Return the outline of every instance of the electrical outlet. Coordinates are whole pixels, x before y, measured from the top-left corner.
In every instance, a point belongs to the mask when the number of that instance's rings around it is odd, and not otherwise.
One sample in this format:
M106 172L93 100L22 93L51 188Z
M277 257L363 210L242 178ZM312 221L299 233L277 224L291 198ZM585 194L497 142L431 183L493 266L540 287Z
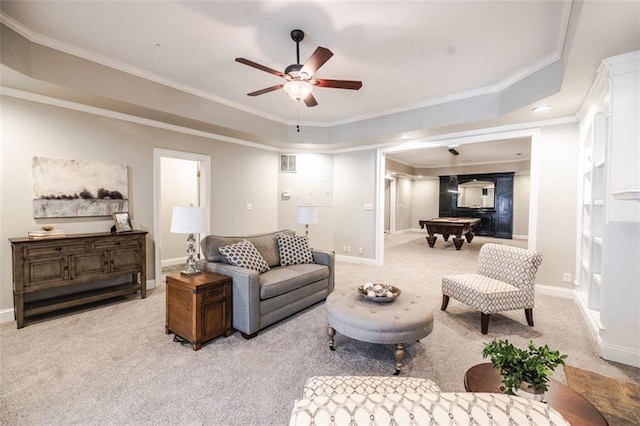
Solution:
M351 247L349 246L347 246L347 253L350 253L351 251Z
M571 274L569 273L563 273L563 282L571 283Z
M246 210L252 210L252 205L251 203L247 203L246 206Z
M347 245L344 245L343 248L343 252L347 252Z
M363 249L361 248L358 249L358 254L361 255L363 254Z

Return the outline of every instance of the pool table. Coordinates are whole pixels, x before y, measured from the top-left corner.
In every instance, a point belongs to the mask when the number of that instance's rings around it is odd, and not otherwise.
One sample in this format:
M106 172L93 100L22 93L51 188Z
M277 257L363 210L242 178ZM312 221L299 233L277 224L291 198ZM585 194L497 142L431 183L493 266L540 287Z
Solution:
M453 217L440 217L427 220L419 220L419 224L422 229L426 228L429 235L426 238L430 248L434 247L437 238L434 234L441 234L446 242L450 235L454 235L453 242L456 250L460 250L464 242L463 235L470 244L474 236L472 231L474 226L479 225L481 218Z

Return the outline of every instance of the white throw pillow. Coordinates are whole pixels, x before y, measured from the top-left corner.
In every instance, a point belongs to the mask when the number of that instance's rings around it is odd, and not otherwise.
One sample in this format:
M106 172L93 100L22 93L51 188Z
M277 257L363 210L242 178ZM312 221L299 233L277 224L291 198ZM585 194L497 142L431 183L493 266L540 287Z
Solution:
M246 240L245 240L225 246L219 248L219 252L233 265L253 270L261 273L270 269L267 263L252 243Z

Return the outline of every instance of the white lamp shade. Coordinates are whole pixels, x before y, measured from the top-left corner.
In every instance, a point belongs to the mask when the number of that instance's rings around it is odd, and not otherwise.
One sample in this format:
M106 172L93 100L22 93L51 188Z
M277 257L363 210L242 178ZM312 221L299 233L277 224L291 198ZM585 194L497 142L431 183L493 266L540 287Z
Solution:
M171 226L170 232L174 233L191 234L208 232L209 228L208 217L208 209L205 207L180 206L173 207Z
M316 206L298 206L297 211L296 222L299 224L313 224L318 223L318 212Z

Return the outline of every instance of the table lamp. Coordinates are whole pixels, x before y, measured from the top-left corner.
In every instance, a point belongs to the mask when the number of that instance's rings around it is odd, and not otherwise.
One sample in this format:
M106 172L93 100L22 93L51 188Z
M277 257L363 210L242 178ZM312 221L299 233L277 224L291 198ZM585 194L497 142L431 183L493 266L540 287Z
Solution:
M305 224L305 234L308 238L308 225L318 223L318 212L316 206L298 206L297 211L296 219L296 223L301 224Z
M209 227L207 207L179 206L173 208L170 232L177 233L188 234L187 243L187 252L188 256L185 270L181 271L181 275L186 276L198 275L202 272L196 269L194 255L196 251L195 246L196 240L194 234L208 232Z

